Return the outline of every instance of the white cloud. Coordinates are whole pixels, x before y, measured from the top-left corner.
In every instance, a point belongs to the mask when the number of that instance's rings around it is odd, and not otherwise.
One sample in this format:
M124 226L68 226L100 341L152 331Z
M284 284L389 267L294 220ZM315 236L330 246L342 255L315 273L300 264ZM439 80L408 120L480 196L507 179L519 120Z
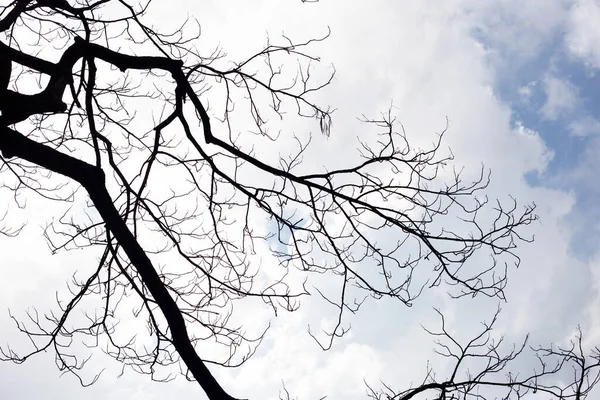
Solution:
M564 24L564 20L569 8L570 0L527 0L516 3L510 0L501 0L482 2L474 0L462 1L465 10L470 16L471 22L477 33L484 37L486 42L497 48L499 52L497 62L505 64L519 64L536 57L544 46L552 43L555 38L555 30Z
M595 0L577 0L570 11L567 24L565 41L568 49L573 56L580 59L594 68L600 67L600 27L598 23L600 19L600 4Z
M550 75L543 78L543 86L546 97L546 100L540 110L541 113L544 118L550 120L556 120L570 113L579 105L580 101L578 95L578 90L569 80Z
M544 188L532 188L525 182L524 173L545 171L551 155L539 134L521 125L511 125L513 110L496 96L493 89L498 72L489 61L490 50L472 36L473 27L487 27L486 33L503 45L514 44L517 55L534 52L560 22L564 2L526 2L523 7L512 1L499 1L490 6L477 6L486 2L464 1L324 1L316 5L290 2L286 7L274 1L213 3L208 7L173 1L159 11L167 23L173 18L183 19L185 9L202 18L204 47L209 48L220 43L235 60L261 46L267 28L273 38L284 28L288 36L318 34L329 24L333 33L330 40L316 48L326 62L333 62L338 70L337 79L321 98L338 108L331 139L319 142L306 162L321 165L331 162L344 162L353 149L356 136L371 134L366 127L354 122L354 117L382 112L393 99L402 123L415 143L429 144L432 133L441 131L448 115L451 128L446 138L459 163L477 169L481 161L493 170L491 196L513 195L523 203L536 200L543 223L530 228L539 240L519 250L524 262L520 271L511 271L506 329L516 336L531 330L545 334L550 341L554 335L560 337L576 323L587 294L580 284L588 278L587 264L573 262L568 245L571 233L564 219L576 204L570 193ZM339 343L330 353L322 353L305 333L306 322L321 319L325 310L316 300L307 302L297 314L279 316L263 348L255 358L237 371L217 371L234 395L267 398L275 397L282 378L294 394L309 398L327 394L332 398L364 398L363 375L376 385L378 376L399 386L413 378L416 383L430 354L431 340L419 329L418 323L436 324L430 305L447 304L436 293L424 297L412 310L385 302L386 308L373 306L352 320L356 330L365 325L365 330ZM179 383L157 386L129 372L118 380L110 372L94 388L78 390L76 381L67 377L59 381L42 378L53 366L33 359L24 369L3 365L0 392L14 399L40 397L35 385L27 384L27 374L34 373L33 379L50 398L73 399L84 395L89 398L182 397L198 396L196 386ZM577 107L578 93L572 83L549 75L541 82L548 98L541 111L544 117L553 121ZM447 306L447 311L468 317L471 324L494 308L493 303L473 299ZM6 246L7 254L38 272L46 266L30 264L38 257ZM470 333L459 324L453 327L463 335ZM540 8L553 12L547 22ZM24 386L19 394L14 382Z
M528 106L531 104L532 98L533 97L538 86L538 81L532 81L527 84L518 88L517 92L522 103Z
M583 137L587 136L596 135L600 134L600 121L590 116L587 116L582 118L575 120L569 124L569 130L573 136Z

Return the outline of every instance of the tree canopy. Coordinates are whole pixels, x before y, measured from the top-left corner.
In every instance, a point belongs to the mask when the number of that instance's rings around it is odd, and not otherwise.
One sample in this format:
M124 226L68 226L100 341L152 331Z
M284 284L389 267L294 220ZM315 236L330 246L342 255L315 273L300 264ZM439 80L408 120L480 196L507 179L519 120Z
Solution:
M13 191L16 206L25 207L27 195L69 205L46 226L45 237L53 253L89 247L98 252L93 268L83 265L70 283L71 297L57 299L58 312L29 313L29 320L14 319L19 329L32 340L30 349L2 348L3 359L21 363L41 352L53 351L58 368L79 377L88 359L73 349L75 342L102 349L125 367L167 382L175 371L200 385L209 399L245 398L233 388L223 388L210 369L242 366L261 344L269 325L253 335L235 321L236 309L254 298L277 314L299 308L305 296L317 296L337 310L333 329L307 332L326 351L346 332L345 315L358 312L362 302L390 297L410 307L424 291L443 285L451 297L485 296L503 299L509 270L520 263L516 247L531 240L522 229L537 219L534 205L519 205L515 199L489 200L485 195L490 176L485 168L465 174L455 166L452 154L443 146L445 128L428 147L414 145L391 109L376 117L361 117L368 135L361 135L356 157L308 165L302 161L310 151L312 130L323 136L349 134L335 131L335 108L319 104L317 93L326 89L336 74L311 50L329 35L299 41L281 36L244 60L231 60L221 48L206 54L196 46L200 36L193 20L169 33L155 28L144 16L149 3L138 4L124 0L15 0L0 9L0 30L5 33L0 45L0 141L2 186ZM507 375L510 363L527 348L526 341L504 354L490 335L496 316L465 345L454 340L441 315L440 329L427 331L439 340L439 354L456 362L451 376L438 379L429 368L421 385L402 389L369 386L370 396L379 399L410 399L429 392L441 399L480 398L479 388L502 388L505 398L519 398L536 390L560 398L582 398L598 380L598 353L586 364L579 333L572 348L533 348L541 363L530 375ZM129 310L148 327L146 333L122 328L118 324ZM562 369L575 365L575 377L562 386L553 380ZM325 290L312 283L313 276L332 281L336 290ZM1 232L18 240L22 226L4 225ZM485 361L477 370L463 371L471 359ZM283 141L296 146L285 154L276 145ZM85 318L74 312L85 309Z

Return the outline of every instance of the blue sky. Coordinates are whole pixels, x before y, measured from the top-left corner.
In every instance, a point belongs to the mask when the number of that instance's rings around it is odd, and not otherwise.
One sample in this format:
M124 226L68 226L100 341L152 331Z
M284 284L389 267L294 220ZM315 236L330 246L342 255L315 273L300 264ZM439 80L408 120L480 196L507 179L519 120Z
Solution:
M326 74L331 63L336 66L337 76L332 85L320 94L318 100L337 108L330 139L314 135L313 146L304 159L307 165L317 168L343 162L354 152L356 136L370 134L355 119L363 114L373 117L393 104L414 145L425 145L450 121L446 144L452 148L458 163L477 173L482 162L493 171L489 197L515 196L522 204L536 201L541 222L529 228L538 240L518 250L523 261L519 270L512 270L498 330L517 342L527 333L532 333L532 343L567 342L577 324L582 326L588 347L600 342L600 181L598 177L600 169L600 4L593 0L445 0L361 0L323 0L316 4L270 0L191 3L183 0L171 0L168 7L157 1L146 17L162 27L174 27L189 14L197 17L202 26L201 52L221 45L232 61L241 59L265 43L266 31L273 40L281 33L300 39L321 34L330 26L333 36L313 50L324 59L322 69L315 72ZM274 398L284 379L288 388L301 399L312 399L327 394L333 399L364 399L364 379L376 383L381 379L402 386L421 379L428 361L442 373L447 366L431 354L432 342L419 325L438 326L434 306L445 312L457 335L467 337L480 320L488 318L499 304L490 300L450 301L442 289L426 293L411 309L390 301L368 302L362 314L350 318L354 329L329 352L323 354L306 334L307 325L329 327L336 315L315 298L304 302L300 311L274 318L268 311L251 304L242 306L239 318L250 324L273 324L263 347L247 365L235 371L216 371L225 386L236 388L234 393L251 398ZM82 390L71 376L59 377L49 357L40 357L22 366L0 363L0 398L21 399L44 397L48 399L104 398L159 399L166 394L179 397L198 396L198 389L182 380L168 385L153 384L130 371L120 378L112 361L97 355L90 369L108 367L97 385ZM5 238L0 238L3 257L0 267L15 266L6 271L12 285L0 293L0 303L19 313L28 306L49 304L75 268L86 264L93 255L84 252L48 255L38 227L52 218L42 202L32 198L27 216L29 224L20 240L40 250L36 255ZM0 341L24 344L5 313L0 315ZM285 136L268 151L290 152L294 143ZM283 125L283 132L307 133L302 125ZM327 280L315 280L315 284L334 285Z
M571 242L574 257L589 259L597 252L598 230L590 221L597 221L600 217L600 209L597 198L600 182L594 179L586 179L579 174L583 168L590 166L599 142L600 125L598 121L600 79L593 61L575 53L569 47L569 34L564 24L558 24L547 31L543 39L524 56L512 43L505 43L475 28L474 35L493 52L498 74L493 90L501 100L511 106L513 123L522 125L537 132L552 154L552 159L542 172L535 171L525 175L530 185L556 188L574 193L577 203L570 218L575 230ZM566 9L572 9L578 6L566 2ZM593 7L593 3L588 3L579 7Z

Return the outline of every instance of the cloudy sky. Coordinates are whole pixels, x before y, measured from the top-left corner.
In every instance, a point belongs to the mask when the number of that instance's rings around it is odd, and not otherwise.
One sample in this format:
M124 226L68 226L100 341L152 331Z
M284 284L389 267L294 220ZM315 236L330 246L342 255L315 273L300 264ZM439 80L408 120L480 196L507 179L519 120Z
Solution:
M492 170L491 196L513 195L522 203L536 202L541 220L530 231L536 235L535 243L519 248L523 266L511 274L499 329L516 342L530 331L532 343L546 344L567 341L577 324L581 324L587 345L600 342L600 205L596 199L600 191L600 115L596 110L600 103L600 2L593 0L482 1L476 0L322 0L317 4L303 4L298 0L206 1L156 0L148 17L161 26L176 26L188 15L194 15L202 25L201 45L209 48L220 45L234 61L260 48L268 34L274 39L282 33L297 39L320 35L331 27L331 38L314 49L327 65L336 65L336 79L322 95L322 101L337 107L331 136L319 149L322 161L341 157L345 145L363 128L354 118L362 115L375 116L392 104L405 129L416 137L443 130L447 117L451 125L446 140L459 162L476 170L482 162ZM333 399L365 399L365 380L377 386L379 379L400 388L423 377L428 359L443 372L445 364L431 355L432 342L419 325L438 326L433 306L441 308L458 337L467 338L479 321L491 317L496 301L451 301L441 292L430 292L409 309L393 302L366 303L362 313L352 319L352 333L336 343L332 350L324 354L306 333L306 325L332 317L322 305L308 300L297 314L278 316L257 356L237 371L216 371L225 387L235 396L257 399L275 398L284 380L288 389L300 399L316 399L326 395ZM196 386L180 380L161 386L131 372L119 377L111 360L100 358L93 365L108 367L96 385L83 389L72 376L59 377L51 357L40 356L23 365L0 363L0 399L158 399L168 395L181 398L204 398ZM66 281L74 269L86 264L86 258L78 254L47 256L38 221L33 221L21 237L35 253L4 238L0 242L4 290L0 290L0 342L22 342L10 323L6 309L17 312L53 299L54 291Z

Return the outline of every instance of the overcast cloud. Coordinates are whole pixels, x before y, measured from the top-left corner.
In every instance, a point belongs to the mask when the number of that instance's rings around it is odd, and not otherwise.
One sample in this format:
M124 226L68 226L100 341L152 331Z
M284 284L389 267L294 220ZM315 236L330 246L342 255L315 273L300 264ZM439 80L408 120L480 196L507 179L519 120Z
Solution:
M174 27L189 14L197 17L202 26L201 44L208 50L219 43L236 60L260 48L267 34L274 39L282 33L300 39L325 33L329 25L332 36L315 50L326 64L336 65L336 81L320 95L322 101L337 108L330 139L314 138L321 142L310 152L310 162L321 167L349 152L364 128L355 119L363 114L374 117L393 103L399 120L416 143L430 143L433 133L443 130L448 117L449 129L445 143L454 152L457 162L477 172L482 162L493 171L489 195L504 198L510 193L522 204L536 202L541 220L528 231L537 237L534 243L521 247L522 268L510 271L507 298L498 329L517 341L531 331L533 344L565 341L579 323L589 344L600 342L600 254L598 248L600 226L599 179L600 129L598 124L600 49L600 5L594 0L484 1L472 0L372 0L322 0L317 4L303 4L299 1L212 1L156 0L149 17L166 27ZM306 301L297 313L278 315L259 353L243 367L233 371L215 370L232 394L253 399L275 398L283 380L293 395L305 400L327 395L332 399L364 399L366 390L364 380L377 385L380 379L400 388L423 377L428 359L442 372L446 364L431 356L432 342L419 325L438 326L433 305L445 312L457 335L466 338L479 321L490 317L498 302L478 299L450 301L442 291L431 291L410 308L389 301L369 302L352 321L352 333L336 343L332 350L324 354L306 333L307 324L327 324L335 315L315 299ZM120 399L203 398L199 388L180 379L163 386L129 371L120 377L113 361L99 355L91 365L108 367L96 385L83 389L72 376L59 377L50 357L37 357L22 365L0 363L0 399ZM20 344L23 340L8 319L6 308L18 313L30 306L48 304L75 268L85 269L91 255L85 252L41 257L46 248L40 234L43 215L30 214L27 229L17 241L0 238L4 288L0 293L0 341ZM251 318L271 318L266 312Z

